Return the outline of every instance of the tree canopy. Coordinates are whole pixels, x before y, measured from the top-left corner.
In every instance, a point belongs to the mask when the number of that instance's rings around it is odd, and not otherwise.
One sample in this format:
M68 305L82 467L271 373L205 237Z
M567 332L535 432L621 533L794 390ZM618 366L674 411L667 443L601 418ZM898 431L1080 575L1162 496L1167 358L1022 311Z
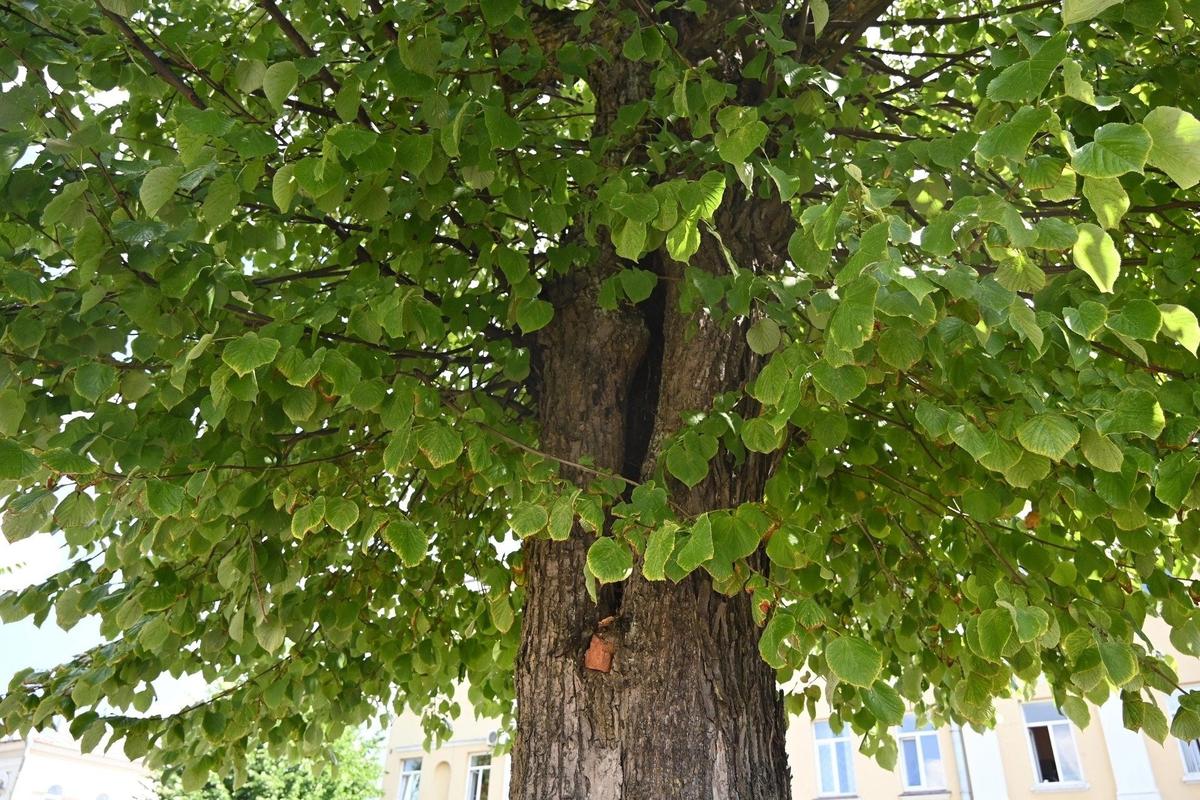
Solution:
M0 1L0 328L0 486L8 539L62 530L75 563L46 582L0 598L3 619L99 616L109 642L56 669L18 674L0 705L3 728L18 731L65 715L87 746L113 734L129 754L186 766L189 786L245 757L259 739L312 752L387 706L425 709L432 732L444 731L454 683L466 678L481 712L509 714L526 571L510 541L588 535L587 586L708 573L720 591L753 597L762 658L796 686L788 707L810 710L822 694L884 762L896 756L888 730L910 705L944 719L988 725L992 699L1043 673L1071 717L1120 690L1127 724L1156 736L1200 737L1200 704L1189 694L1170 724L1151 695L1175 687L1173 667L1141 633L1148 615L1165 618L1180 651L1199 655L1197 484L1200 202L1200 4L1193 0L1078 0L995 3L680 0L568 1L192 0ZM746 339L762 363L753 379L684 415L648 475L597 469L591 453L549 456L539 442L540 332L556 317L564 279L612 252L619 267L599 275L598 304L613 311L650 305L671 280L684 307ZM761 457L771 473L761 497L697 513L676 499L717 467ZM227 681L230 689L175 714L150 714L153 678L170 672ZM627 75L638 92L599 79ZM722 255L699 264L702 242Z
M351 733L346 733L331 745L329 755L321 761L295 761L271 756L266 747L260 747L250 754L240 774L211 778L199 791L183 792L178 777L164 775L158 791L159 800L375 800L378 796L380 766L372 746L358 739Z

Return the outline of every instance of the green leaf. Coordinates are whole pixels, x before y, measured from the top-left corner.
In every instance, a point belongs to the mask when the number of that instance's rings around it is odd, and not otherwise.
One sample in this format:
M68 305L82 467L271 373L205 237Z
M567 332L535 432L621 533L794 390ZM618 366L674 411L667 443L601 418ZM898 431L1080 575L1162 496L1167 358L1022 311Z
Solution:
M75 371L73 383L76 392L83 398L93 403L112 394L113 385L116 378L116 370L112 367L105 364L93 362L85 365Z
M359 507L354 501L341 497L334 497L327 500L324 516L329 526L344 534L359 520Z
M1097 422L1098 431L1103 434L1121 434L1140 433L1155 439L1161 434L1166 424L1163 410L1155 396L1148 391L1141 389L1126 389L1119 394L1111 410L1102 415Z
M668 253L672 259L685 263L700 249L700 235L696 219L690 216L679 221L668 233L666 244Z
M528 334L544 328L553 319L554 313L553 305L547 301L535 298L522 301L516 310L516 321L523 333Z
M299 76L297 68L292 61L282 61L270 65L263 74L262 88L265 95L272 106L278 111L282 109L285 102L297 85Z
M691 533L685 538L676 557L676 562L683 574L687 574L714 557L714 548L711 525L705 517L693 527Z
M1029 59L1010 65L988 84L986 94L989 100L1018 102L1032 100L1041 94L1053 73L1066 55L1069 34L1064 31L1044 40Z
M642 254L645 249L647 238L647 226L643 223L630 219L626 219L612 231L612 240L617 253L621 257L635 262Z
M656 220L660 211L660 205L654 194L649 192L634 194L622 193L613 198L610 206L624 217L646 224L650 224Z
M831 670L841 681L859 687L870 687L876 681L882 668L882 655L872 644L857 636L842 636L830 641L825 650L825 656Z
M781 432L777 432L767 420L757 417L744 422L741 429L741 438L747 449L753 452L764 453L772 453L781 446L783 439Z
M757 109L738 106L726 106L716 115L721 129L713 140L722 159L735 166L740 166L748 159L752 152L764 142L769 132L768 126L757 118Z
M1081 439L1081 450L1086 460L1096 468L1102 471L1115 473L1120 472L1123 462L1123 454L1120 448L1107 437L1089 428L1084 428Z
M1034 642L1049 630L1050 617L1048 613L1041 608L1033 607L1014 607L1010 609L1017 636L1020 642L1025 643Z
M1063 77L1065 93L1071 97L1089 105L1096 106L1097 102L1092 85L1083 79L1081 65L1073 59L1067 59L1063 64Z
M549 514L543 506L532 503L522 503L513 509L510 518L510 524L513 531L519 538L527 538L540 532L546 527L549 521Z
M434 150L434 139L432 135L426 134L405 134L397 137L396 142L395 166L402 171L410 175L420 175L431 162Z
M480 6L487 24L492 27L498 27L508 21L516 12L520 5L519 0L480 0Z
M511 604L507 595L498 595L488 599L488 607L490 619L498 631L505 633L510 630L515 620L515 615Z
M566 541L570 536L575 520L575 510L574 497L570 495L565 495L556 499L550 511L547 527L550 538L555 541Z
M752 325L746 334L747 342L751 350L757 354L764 355L774 352L780 345L782 336L779 325L773 320L769 318L761 318Z
M1036 454L1045 456L1055 461L1061 461L1078 442L1080 437L1078 429L1065 417L1056 413L1042 413L1025 422L1017 431L1018 440L1025 449Z
M324 523L327 502L325 497L318 497L311 502L300 507L293 512L290 529L294 538L301 539L308 533L319 528Z
M1034 136L1051 118L1051 111L1043 106L1022 106L1009 121L997 125L983 134L976 144L976 152L987 161L1002 157L1018 162L1023 161Z
M1191 453L1177 452L1169 455L1157 467L1155 475L1154 493L1160 502L1175 510L1180 509L1191 490L1197 476L1200 472L1200 463Z
M1124 0L1064 0L1062 14L1064 24L1073 24L1091 19L1110 7L1124 2Z
M878 721L890 725L900 725L903 721L906 710L906 705L903 699L896 689L882 681L877 680L872 685L862 696L863 703Z
M395 519L388 523L383 532L383 538L405 566L414 567L420 564L426 557L429 545L428 538L424 531L407 518Z
M221 354L222 361L240 377L249 374L259 367L265 366L273 362L281 347L280 342L276 339L259 336L256 332L250 331L226 345Z
M1154 340L1162 326L1162 315L1158 307L1152 302L1142 299L1134 299L1121 308L1118 314L1109 318L1106 325L1112 331L1133 339Z
M20 429L20 425L25 413L26 407L25 401L18 392L12 389L5 389L0 392L0 435L7 436L14 436Z
M1113 178L1130 172L1141 173L1152 146L1151 134L1141 124L1110 123L1095 129L1093 141L1078 149L1072 156L1072 167L1082 176L1095 178Z
M593 543L587 552L587 564L590 570L600 583L613 583L625 580L632 570L632 555L630 551L611 537L602 536Z
M844 288L842 299L835 308L828 327L829 340L835 347L848 351L854 351L873 336L874 330L876 295L880 285L873 277L863 276Z
M1103 228L1110 229L1116 228L1123 217L1130 207L1130 199L1118 178L1100 178L1086 177L1083 184L1083 194L1088 201L1098 221Z
M921 339L911 327L900 325L892 325L880 337L878 343L879 356L888 364L901 371L907 371L920 360L924 353L924 346Z
M1113 684L1118 687L1123 686L1131 681L1138 673L1138 663L1133 650L1128 644L1111 641L1101 643L1098 648L1105 670Z
M1121 269L1121 258L1110 235L1097 226L1089 223L1078 225L1078 238L1072 249L1072 255L1075 266L1087 273L1101 292L1112 293Z
M824 361L818 361L811 369L813 378L817 385L829 394L838 402L844 404L855 398L866 389L866 374L864 370L856 365L848 365L835 367Z
M1200 182L1200 121L1189 112L1170 106L1161 106L1154 109L1145 117L1143 124L1151 136L1153 143L1148 156L1148 162L1161 170L1182 189L1189 189Z
M295 170L294 162L282 166L276 171L272 179L272 199L281 212L287 212L290 208L298 187L294 176Z
M281 647L285 638L285 629L278 614L272 614L258 624L255 628L255 638L262 648L269 653L273 653Z
M177 187L182 173L182 168L175 166L165 166L152 169L147 173L142 182L139 193L139 198L147 214L153 216L172 198Z
M431 421L417 431L416 436L417 447L435 469L443 467L456 461L463 451L463 443L461 438L455 430L447 425L437 422Z
M490 105L484 107L484 118L486 127L493 146L500 149L512 149L517 147L523 139L523 132L520 124L502 109L496 106Z
M618 275L621 286L629 300L635 304L643 302L650 297L658 281L657 275L651 271L637 268L625 268Z
M788 663L783 653L786 640L795 631L796 621L792 614L778 612L773 614L759 637L758 646L760 655L767 664L777 669L783 668Z
M1014 632L1014 625L1011 616L1007 610L993 608L985 611L978 617L977 624L979 647L979 655L986 659L996 662L1000 661L1007 645Z
M1200 324L1195 313L1185 306L1174 304L1160 304L1158 307L1161 315L1162 331L1166 336L1176 341L1195 356L1200 345Z
M146 492L147 504L152 513L159 518L178 516L182 508L184 497L184 492L182 487L166 481L152 480L147 483Z
M38 460L24 451L18 443L9 439L0 439L0 480L19 480L32 474L39 466Z
M208 224L215 227L229 221L240 199L240 189L234 177L228 173L220 176L210 184L202 208L202 213L205 220Z
M690 488L695 486L707 476L709 470L708 463L716 449L715 441L708 449L704 445L704 439L691 431L687 431L675 443L668 447L665 456L665 462L668 472Z
M1094 301L1084 301L1078 308L1066 307L1063 311L1064 320L1070 330L1090 341L1104 326L1107 320L1107 308L1101 304Z
M648 540L643 558L642 573L648 580L663 580L665 576L665 567L674 549L676 538L675 532L677 528L671 523L667 523L652 531Z

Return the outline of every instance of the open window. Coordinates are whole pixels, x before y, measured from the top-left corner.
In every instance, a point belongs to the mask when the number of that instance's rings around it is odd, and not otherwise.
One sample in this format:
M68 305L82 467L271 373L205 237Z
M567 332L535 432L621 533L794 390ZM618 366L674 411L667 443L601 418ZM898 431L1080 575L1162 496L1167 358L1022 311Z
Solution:
M469 760L467 786L466 800L485 800L488 796L490 780L491 760L490 754L477 754L470 756Z
M1051 701L1024 703L1022 709L1030 744L1036 779L1039 784L1080 784L1083 780L1079 757L1070 721L1060 713Z
M419 795L422 765L422 758L406 758L402 760L401 765L397 795L397 800L417 800Z

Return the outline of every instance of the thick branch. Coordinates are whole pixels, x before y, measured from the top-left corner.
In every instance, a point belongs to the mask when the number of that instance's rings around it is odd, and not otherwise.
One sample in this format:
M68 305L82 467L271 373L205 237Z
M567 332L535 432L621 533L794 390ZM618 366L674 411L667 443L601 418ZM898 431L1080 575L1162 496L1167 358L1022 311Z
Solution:
M102 14L114 24L131 45L141 53L160 77L182 95L195 108L203 110L207 107L191 86L172 70L160 56L143 40L132 29L123 17L106 8L97 0L97 6Z

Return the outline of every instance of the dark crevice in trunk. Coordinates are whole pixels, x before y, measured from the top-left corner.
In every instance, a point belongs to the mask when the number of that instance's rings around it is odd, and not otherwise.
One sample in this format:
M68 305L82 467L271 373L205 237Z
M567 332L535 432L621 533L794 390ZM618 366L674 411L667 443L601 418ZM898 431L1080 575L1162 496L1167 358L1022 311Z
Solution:
M650 297L636 307L644 319L649 336L645 354L632 378L625 411L625 432L623 476L634 481L641 481L643 477L642 470L653 433L658 406L665 343L664 328L667 292L661 280Z

